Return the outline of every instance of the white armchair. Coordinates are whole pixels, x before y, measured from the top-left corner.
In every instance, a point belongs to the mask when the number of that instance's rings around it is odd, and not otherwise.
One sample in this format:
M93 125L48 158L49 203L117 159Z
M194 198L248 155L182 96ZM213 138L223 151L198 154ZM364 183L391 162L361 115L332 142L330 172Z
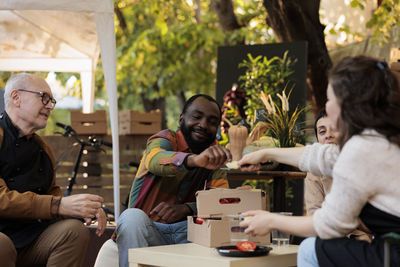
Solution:
M118 249L117 245L113 240L109 239L102 246L97 256L94 267L118 267L119 265L118 253Z

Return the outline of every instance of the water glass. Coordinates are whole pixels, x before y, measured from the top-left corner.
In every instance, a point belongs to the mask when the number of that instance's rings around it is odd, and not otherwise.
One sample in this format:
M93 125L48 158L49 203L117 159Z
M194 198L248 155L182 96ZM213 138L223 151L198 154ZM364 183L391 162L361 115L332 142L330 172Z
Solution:
M289 246L290 234L277 230L272 230L271 233L272 241L272 245L275 246ZM289 216L293 215L292 214L291 212L279 212L280 215Z

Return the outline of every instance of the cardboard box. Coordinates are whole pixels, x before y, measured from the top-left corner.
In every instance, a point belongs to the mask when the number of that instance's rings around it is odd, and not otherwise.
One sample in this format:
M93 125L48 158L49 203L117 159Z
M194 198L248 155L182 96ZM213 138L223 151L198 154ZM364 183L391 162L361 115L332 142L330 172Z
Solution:
M251 210L266 210L266 196L265 192L259 189L231 189L217 188L215 189L198 191L196 194L196 198L198 213L198 217L218 217L224 215L232 215L239 214L246 211ZM224 199L238 200L231 203L224 203Z
M161 130L161 114L160 110L156 110L148 112L141 112L133 110L125 110L119 112L119 132L121 135L138 134L155 134Z
M71 110L70 113L71 123L71 127L79 134L99 134L103 135L107 134L108 125L107 122L107 115L105 110L98 110L93 113L83 113L77 110Z
M226 189L212 189L197 192L196 197L198 213L197 217L206 218L202 224L196 224L196 217L192 216L188 216L188 240L194 243L210 247L215 247L227 245L236 245L231 243L230 228L229 220L232 215L237 215L245 211L261 209L265 210L266 204L266 195L264 191L260 190ZM270 235L265 236L256 236L258 237L249 236L249 240L254 242L259 245L266 245L270 244Z

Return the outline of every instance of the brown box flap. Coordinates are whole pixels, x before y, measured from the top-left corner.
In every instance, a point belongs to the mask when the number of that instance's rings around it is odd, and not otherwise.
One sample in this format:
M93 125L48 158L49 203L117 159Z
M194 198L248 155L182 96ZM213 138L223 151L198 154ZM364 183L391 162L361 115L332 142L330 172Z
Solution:
M226 215L235 215L250 210L266 210L266 196L265 192L259 189L232 189L216 188L216 189L196 191L196 196L197 208L199 217L214 217Z

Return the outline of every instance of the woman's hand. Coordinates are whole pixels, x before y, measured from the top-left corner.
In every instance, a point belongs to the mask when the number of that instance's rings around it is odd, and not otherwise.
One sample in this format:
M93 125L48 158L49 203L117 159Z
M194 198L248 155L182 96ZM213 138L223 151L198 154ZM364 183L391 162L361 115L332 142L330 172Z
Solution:
M261 162L265 162L268 161L264 159L267 153L267 149L263 149L245 155L242 159L238 161L238 165L239 165L241 170L244 171L252 171L260 169Z
M256 151L248 154L243 157L238 163L242 171L250 171L255 170L260 168L260 164L271 160L296 167L298 167L299 161L306 147L291 147L287 148L268 148Z
M261 210L252 210L254 211L250 211L240 214L244 217L248 217L242 222L240 224L241 227L246 227L245 233L248 234L255 236L262 236L266 235L273 230L271 226L272 220L275 215L269 212Z
M246 219L240 223L240 227L247 227L245 233L253 235L265 235L273 230L277 230L299 236L307 237L312 236L318 236L314 228L313 223L312 216L286 216L261 210L254 210L240 214Z

